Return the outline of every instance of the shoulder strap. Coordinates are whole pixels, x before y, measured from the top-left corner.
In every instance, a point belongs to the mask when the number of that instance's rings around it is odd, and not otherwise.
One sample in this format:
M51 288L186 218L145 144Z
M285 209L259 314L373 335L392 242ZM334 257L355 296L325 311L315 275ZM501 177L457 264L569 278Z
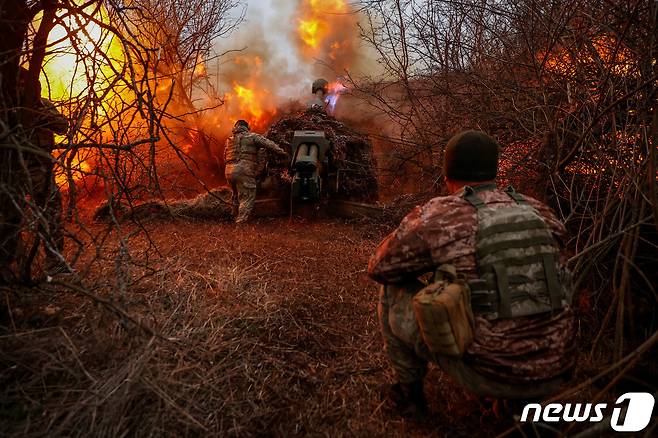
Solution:
M509 196L519 205L528 205L528 203L523 196L516 192L514 188L512 186L508 186L504 191Z
M464 193L463 198L467 201L474 207L478 210L486 206L485 202L477 196L476 192L473 187L469 186L464 186Z
M443 264L436 268L433 280L434 283L439 281L446 280L454 282L457 277L457 274L455 266L451 264Z
M543 263L547 286L550 298L551 306L553 310L558 310L562 308L562 302L563 292L560 284L559 275L556 268L557 262L555 255L551 254L545 254L543 257Z

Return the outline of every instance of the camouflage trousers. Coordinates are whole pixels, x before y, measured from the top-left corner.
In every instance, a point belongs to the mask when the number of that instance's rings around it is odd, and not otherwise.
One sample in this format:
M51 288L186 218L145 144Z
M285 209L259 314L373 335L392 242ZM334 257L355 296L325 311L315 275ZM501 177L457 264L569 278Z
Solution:
M64 248L64 233L62 221L62 196L56 183L52 169L45 166L29 168L27 176L17 175L13 186L2 187L0 195L0 202L3 206L0 216L0 263L3 271L1 275L8 278L10 275L8 270L11 263L22 256L25 250L20 238L20 234L24 227L25 208L31 209L32 215L38 220L38 226L46 239L43 243L47 265L54 265L60 262L59 256Z
M397 376L399 382L408 383L423 379L427 373L428 362L433 362L461 386L479 395L497 398L524 399L542 397L558 390L563 381L559 380L530 385L515 385L494 381L480 374L467 364L465 360L433 355L423 341L412 305L413 295L425 286L420 281L414 280L401 284L383 286L380 291L378 313L387 355Z
M239 165L235 166L228 164L225 173L227 180L231 187L232 191L232 201L236 223L242 223L248 220L253 210L256 197L257 185L256 178L246 171L242 169Z
M37 208L41 211L43 216L42 225L49 237L49 241L45 242L46 259L48 263L56 263L59 261L57 253L62 254L64 247L64 232L62 220L63 209L62 204L62 195L56 183L53 171L50 169L32 176L34 191L33 198Z

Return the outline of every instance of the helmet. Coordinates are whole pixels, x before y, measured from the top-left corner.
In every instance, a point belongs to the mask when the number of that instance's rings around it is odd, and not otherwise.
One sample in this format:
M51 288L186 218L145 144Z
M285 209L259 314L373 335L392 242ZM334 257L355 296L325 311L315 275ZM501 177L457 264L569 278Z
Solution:
M249 129L249 125L247 121L242 119L240 119L235 122L234 126L238 126L240 125L245 127L248 129Z
M315 80L312 85L312 94L315 94L317 91L322 90L326 95L328 91L328 81L324 79L320 78Z

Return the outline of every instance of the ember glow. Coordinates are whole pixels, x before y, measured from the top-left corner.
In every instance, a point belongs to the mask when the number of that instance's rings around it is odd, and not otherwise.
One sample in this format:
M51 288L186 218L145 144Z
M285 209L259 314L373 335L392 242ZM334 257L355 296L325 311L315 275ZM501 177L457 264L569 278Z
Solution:
M591 37L590 44L581 50L576 52L558 46L548 54L544 52L540 53L538 58L540 62L544 59L545 69L569 77L575 76L579 67L586 67L586 71L595 71L599 68L603 68L615 75L637 75L633 53L626 47L620 44L614 36L608 35Z
M43 73L40 78L44 94L48 95L53 101L67 100L77 96L98 84L89 81L86 75L84 61L86 57L96 56L99 51L107 55L100 77L94 79L101 82L113 76L109 62L113 60L120 60L124 58L121 46L108 32L103 30L100 25L92 21L70 16L62 19L65 26L58 24L50 31L48 52L43 67ZM108 24L109 19L102 10L98 10L94 17L100 22ZM34 23L38 26L41 17L37 17Z
M82 180L92 169L90 157L83 158L81 151L76 153L69 158L67 157L59 157L58 151L54 151L53 155L60 163L62 159L66 164L66 168L70 169L70 173L66 172L60 165L55 171L55 183L61 188L68 188L69 178L74 182Z

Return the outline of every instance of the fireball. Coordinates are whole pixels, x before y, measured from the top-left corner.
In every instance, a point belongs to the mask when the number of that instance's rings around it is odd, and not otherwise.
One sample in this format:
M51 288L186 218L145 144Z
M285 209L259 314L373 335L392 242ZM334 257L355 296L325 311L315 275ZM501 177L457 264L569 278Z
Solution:
M298 34L305 47L313 52L326 46L332 48L340 47L339 35L342 30L337 24L341 16L349 12L348 4L343 0L304 0L302 6L303 13L299 20L298 29Z
M130 100L130 96L120 96L118 91L111 89L109 93L104 93L120 68L116 66L125 59L121 43L97 23L82 16L65 16L51 31L48 38L49 44L40 79L44 97L48 97L71 122L80 126L99 125L107 121L98 118L108 118L109 108L122 99ZM62 150L55 150L53 155L57 163L55 170L56 182L60 188L68 189L68 183L79 181L92 170L96 155L87 150L67 151L64 155ZM104 94L104 100L92 111L83 111L83 115L78 115L73 102L97 94ZM109 24L109 18L103 8L95 9L91 6L84 11L93 15L98 22ZM57 143L64 144L69 140L62 136L56 136ZM38 15L33 22L33 27L38 28L42 15ZM99 57L98 53L104 53L104 58ZM67 105L56 105L64 101ZM92 112L94 119L90 119ZM75 119L80 116L82 120ZM88 74L93 70L93 75Z

